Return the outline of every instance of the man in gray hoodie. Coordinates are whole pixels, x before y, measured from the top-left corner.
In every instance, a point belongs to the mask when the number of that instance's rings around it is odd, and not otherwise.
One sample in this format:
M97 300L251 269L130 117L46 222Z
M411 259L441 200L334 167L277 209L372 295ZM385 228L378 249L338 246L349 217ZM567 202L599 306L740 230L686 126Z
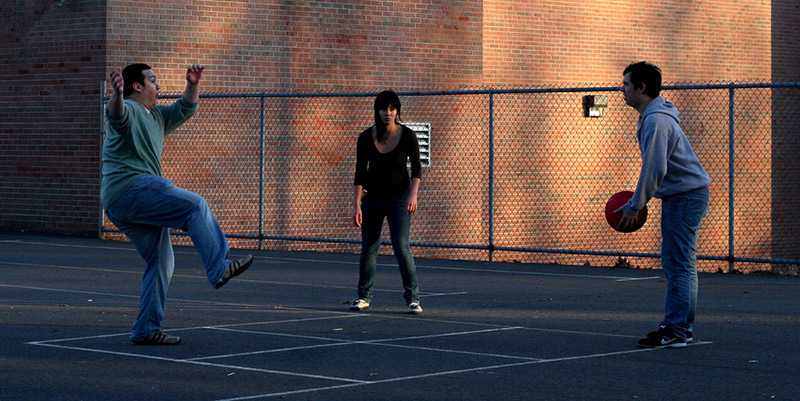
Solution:
M661 85L661 72L659 68L646 62L630 64L623 72L623 92L625 102L639 112L637 136L642 158L642 164L637 186L630 201L616 211L624 213L618 227L623 230L636 222L638 213L653 196L662 200L662 265L667 282L665 316L657 331L652 332L638 342L639 347L650 348L685 347L692 339L692 331L697 305L697 278L696 255L698 230L707 210L709 195L708 188L709 178L679 125L678 112L673 103L665 101L660 95Z

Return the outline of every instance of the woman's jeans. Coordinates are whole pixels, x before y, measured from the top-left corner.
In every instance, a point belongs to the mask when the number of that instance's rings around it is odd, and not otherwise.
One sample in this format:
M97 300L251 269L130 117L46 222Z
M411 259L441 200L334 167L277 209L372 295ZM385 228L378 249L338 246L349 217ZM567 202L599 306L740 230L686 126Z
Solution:
M229 248L223 233L207 203L201 196L178 187L168 180L157 176L146 176L139 179L107 209L107 215L111 222L127 235L147 265L142 282L139 314L133 328L132 338L141 338L156 330L161 328L168 287L174 270L174 258L172 245L170 240L169 227L188 232L204 264L209 282L214 285L222 279L226 267L231 262L227 260Z
M372 300L373 279L376 267L376 261L384 218L386 218L388 222L392 245L398 264L404 288L404 297L407 303L419 302L415 263L409 245L409 235L411 215L406 212L408 195L390 196L366 195L362 201L362 246L359 267L358 297L368 302Z
M685 338L687 332L692 330L697 308L698 283L696 259L698 232L702 220L706 213L709 200L709 192L707 187L697 189L663 198L662 203L662 266L667 282L667 290L665 316L660 326L671 329L677 336Z

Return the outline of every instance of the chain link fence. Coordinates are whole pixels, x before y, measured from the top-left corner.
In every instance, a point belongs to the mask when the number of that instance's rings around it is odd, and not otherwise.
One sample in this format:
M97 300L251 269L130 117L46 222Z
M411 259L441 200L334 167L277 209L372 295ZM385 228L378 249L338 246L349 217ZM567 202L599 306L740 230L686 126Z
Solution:
M400 92L403 122L426 129L429 163L423 170L419 209L412 219L411 240L416 257L650 268L660 268L660 200L650 201L648 222L636 233L618 233L608 226L603 215L606 200L618 190L634 190L641 161L635 135L638 113L623 102L617 86L488 89L427 92ZM179 186L203 195L208 201L233 247L357 253L360 249L360 230L351 224L353 184L357 135L374 122L372 104L376 93L260 94L203 94L199 114L168 137L162 160L164 175ZM800 141L796 140L800 113L800 83L763 83L751 84L665 85L661 95L676 104L687 136L711 178L709 210L699 233L698 266L701 271L742 272L774 272L797 275L800 202ZM100 224L102 238L124 238L104 216ZM187 236L176 235L175 242L191 243ZM174 101L176 94L164 97L163 103ZM388 245L389 237L385 226L383 241Z

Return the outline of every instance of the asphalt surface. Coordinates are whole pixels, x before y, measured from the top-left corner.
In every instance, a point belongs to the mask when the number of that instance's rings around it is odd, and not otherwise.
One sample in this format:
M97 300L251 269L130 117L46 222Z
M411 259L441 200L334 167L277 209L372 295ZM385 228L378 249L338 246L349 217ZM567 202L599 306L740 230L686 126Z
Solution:
M176 247L176 269L169 292L164 329L184 340L179 346L136 346L128 338L137 310L143 263L129 243L0 231L0 400L583 400L800 400L800 278L762 275L700 274L700 306L693 345L679 349L638 349L636 340L655 328L663 315L665 282L659 270L416 259L424 313L416 317L406 314L400 278L393 257L380 257L372 309L362 313L347 312L347 303L355 297L358 255L233 249L232 255L254 254L254 266L217 291L210 286L193 247Z

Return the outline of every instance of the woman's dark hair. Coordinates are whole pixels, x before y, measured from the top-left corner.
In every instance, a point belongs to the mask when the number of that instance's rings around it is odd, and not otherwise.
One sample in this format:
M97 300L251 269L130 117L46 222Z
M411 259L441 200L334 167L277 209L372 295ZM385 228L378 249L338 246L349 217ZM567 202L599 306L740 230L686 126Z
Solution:
M378 141L382 141L385 137L386 133L386 125L380 117L380 110L384 109L390 106L397 110L396 123L400 123L401 121L400 117L401 113L401 103L399 98L395 92L391 90L387 90L380 93L376 98L374 104L374 113L375 125L377 133L377 137Z
M140 63L132 64L125 67L122 72L122 77L124 82L123 89L123 97L125 98L129 96L133 93L133 83L138 83L144 86L144 71L153 69L149 65Z

